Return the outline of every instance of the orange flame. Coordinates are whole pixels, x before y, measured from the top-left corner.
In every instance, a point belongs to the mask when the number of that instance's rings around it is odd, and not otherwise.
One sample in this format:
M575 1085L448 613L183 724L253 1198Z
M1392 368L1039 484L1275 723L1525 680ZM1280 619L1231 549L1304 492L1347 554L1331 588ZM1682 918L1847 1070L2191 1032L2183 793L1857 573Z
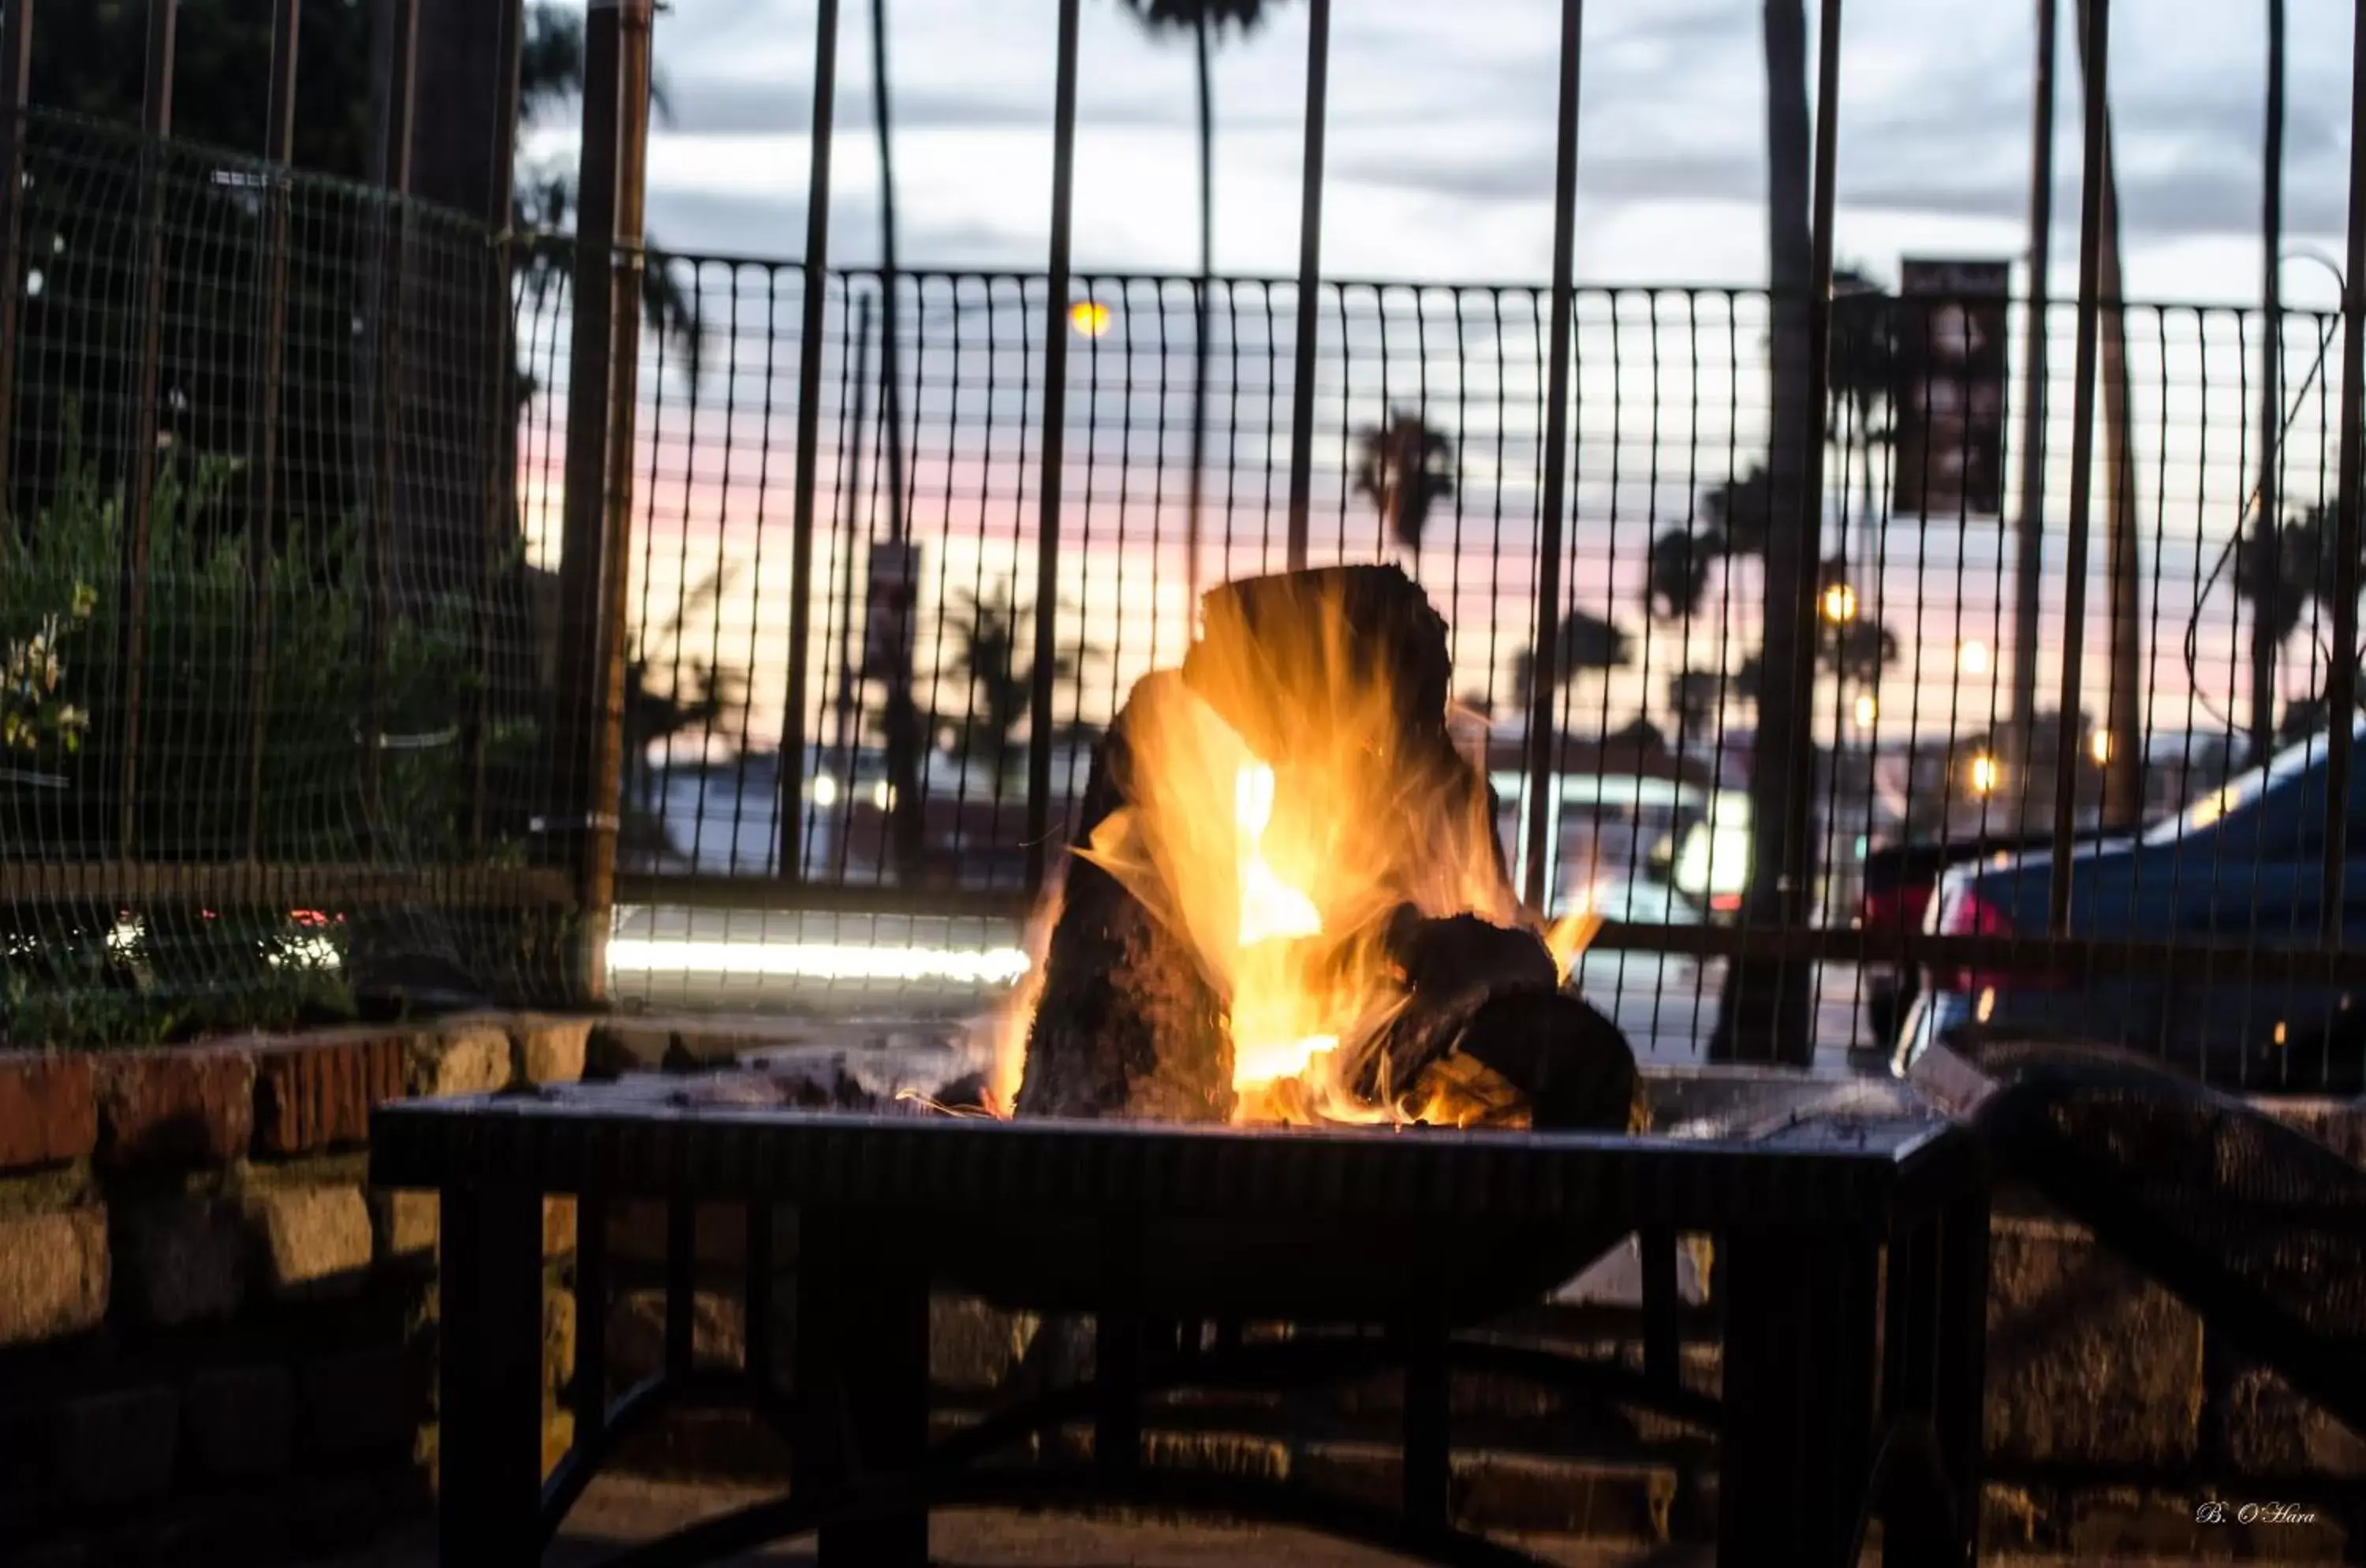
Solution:
M1127 707L1120 793L1131 803L1105 818L1078 854L1110 873L1188 946L1226 1007L1243 1120L1293 1122L1497 1119L1467 1085L1382 1086L1378 1102L1353 1089L1346 1067L1406 1003L1406 982L1382 941L1389 919L1404 904L1433 919L1471 913L1501 926L1536 928L1509 884L1483 780L1483 732L1460 722L1455 744L1409 745L1401 704L1385 671L1352 642L1345 615L1327 601L1308 616L1291 665L1299 679L1286 714L1271 656L1247 637L1202 642L1194 651L1189 685L1178 672L1152 673L1136 685ZM1272 739L1275 757L1258 757L1223 715L1232 714ZM1591 930L1554 948L1564 969ZM1460 1109L1441 1117L1440 1093Z

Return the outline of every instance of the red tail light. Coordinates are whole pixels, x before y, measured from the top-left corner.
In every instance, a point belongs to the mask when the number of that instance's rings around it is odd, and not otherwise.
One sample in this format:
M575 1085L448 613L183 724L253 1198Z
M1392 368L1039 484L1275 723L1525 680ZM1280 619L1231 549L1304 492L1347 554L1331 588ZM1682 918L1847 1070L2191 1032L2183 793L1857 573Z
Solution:
M1742 907L1742 896L1739 893L1721 893L1710 895L1707 907L1714 912L1721 914L1738 913Z
M1929 884L1898 886L1867 892L1861 902L1860 927L1867 931L1887 931L1920 929L1932 891Z
M2063 988L2067 981L2041 964L2015 965L2002 968L1933 968L1933 988L1972 995L1991 990L2044 990ZM2010 919L1999 908L1968 890L1944 906L1937 935L2008 938L2016 934Z

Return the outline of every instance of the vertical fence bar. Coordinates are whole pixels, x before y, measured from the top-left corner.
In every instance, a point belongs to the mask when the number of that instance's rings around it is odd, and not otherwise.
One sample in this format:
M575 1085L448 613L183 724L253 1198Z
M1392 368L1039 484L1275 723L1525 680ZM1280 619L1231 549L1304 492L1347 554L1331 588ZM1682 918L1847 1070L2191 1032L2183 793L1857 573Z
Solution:
M126 862L138 856L139 765L150 546L157 473L158 411L163 283L162 218L164 139L170 134L178 0L151 0L143 79L140 194L143 225L139 355L130 423L130 482L122 573L123 623L118 649L120 700L118 853Z
M498 581L498 562L519 533L513 510L516 475L515 321L511 293L517 240L513 231L515 135L521 98L524 0L493 0L501 7L499 45L495 62L494 111L485 218L492 238L487 279L486 453L485 519L471 576L473 658L479 684L467 723L464 755L469 784L468 847L473 857L484 848L488 808L487 753L494 687L492 604Z
M1052 218L1045 314L1044 373L1033 660L1031 665L1025 870L1030 895L1040 892L1045 879L1050 804L1053 700L1066 401L1068 300L1070 284L1080 0L1060 0L1056 71Z
M2361 420L2366 420L2366 0L2353 7L2353 58L2351 80L2350 179L2344 284L2338 486L2333 604L2333 655L2327 679L2328 729L2322 932L2327 944L2339 946L2343 929L2348 808L2359 690L2359 596L2360 581Z
M610 420L614 249L616 237L620 87L618 0L596 0L587 10L576 249L573 258L560 595L558 708L563 741L560 785L550 828L574 875L578 916L583 928L569 989L584 1000L604 995L605 922L612 895L615 802L600 797L598 784L606 741L605 645L619 630L607 625L605 485Z
M1793 666L1786 674L1791 682L1791 726L1781 742L1789 759L1785 783L1780 899L1781 921L1787 928L1805 926L1812 917L1815 863L1813 823L1814 687L1820 637L1820 544L1827 422L1830 411L1831 299L1842 0L1821 0L1820 14L1809 279L1807 303L1808 378L1797 544L1798 558ZM1810 1006L1809 967L1785 965L1778 995L1778 1017L1805 1016Z
M2274 746L2280 587L2276 571L2281 527L2280 465L2282 419L2280 282L2284 124L2284 53L2286 9L2282 0L2267 0L2269 41L2262 159L2262 327L2259 403L2259 464L2253 538L2247 543L2254 564L2249 648L2251 761L2263 764Z
M1559 814L1553 775L1559 735L1555 718L1563 522L1570 459L1570 409L1573 344L1573 246L1582 81L1583 0L1561 0L1547 407L1543 464L1538 591L1528 726L1528 807L1522 890L1523 901L1538 910L1545 909L1548 858Z
M2106 162L2109 0L2079 0L2081 27L2082 128L2081 224L2078 311L2074 351L2073 427L2060 693L2058 705L2048 932L2056 936L2067 934L2071 890L2073 829L2091 498L2104 186Z
M264 152L271 165L265 247L264 320L254 480L257 499L248 537L249 609L246 706L247 721L242 851L249 861L260 859L265 751L267 741L272 602L270 592L278 500L278 474L288 274L289 175L293 158L296 84L300 45L301 0L276 0L270 82Z
M2014 761L2025 769L2034 756L2044 552L2045 445L2049 344L2048 334L2050 247L2053 199L2057 0L2036 0L2036 53L2034 78L2028 255L2027 333L2024 344L2019 518L2016 543L2013 678L2011 719Z
M383 831L380 802L386 722L386 685L392 612L389 571L399 493L396 479L402 395L401 317L407 272L408 208L412 154L419 0L393 0L390 67L379 135L382 155L383 211L375 342L377 400L373 423L372 501L365 514L365 689L362 736L362 832L367 858L377 860Z
M602 898L588 913L602 946L599 972L604 979L604 946L611 913L622 779L633 494L640 337L647 259L644 246L647 149L653 81L653 25L657 0L619 0L618 9L618 91L614 238L607 287L611 288L607 465L603 489L603 642L596 773L592 781L600 824L594 837L596 885Z
M804 805L807 744L806 717L816 494L818 479L818 427L827 285L830 181L839 0L818 0L801 306L786 694L779 766L776 874L791 885L804 879Z
M1292 438L1289 498L1287 565L1294 571L1308 566L1311 499L1311 474L1316 345L1318 338L1322 204L1324 180L1330 17L1330 0L1310 0L1301 181L1301 222L1293 355Z
M0 288L0 525L12 516L15 391L20 326L22 227L21 193L26 144L28 137L29 69L36 0L6 0L0 17L0 108L7 120L0 130L0 278L6 285Z

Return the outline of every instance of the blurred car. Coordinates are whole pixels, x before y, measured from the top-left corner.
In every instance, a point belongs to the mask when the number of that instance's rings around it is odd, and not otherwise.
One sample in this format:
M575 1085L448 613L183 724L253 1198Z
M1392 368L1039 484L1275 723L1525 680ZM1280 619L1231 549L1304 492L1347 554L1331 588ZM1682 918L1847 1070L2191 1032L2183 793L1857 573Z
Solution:
M2130 1048L2214 1083L2298 1092L2356 1092L2366 1084L2366 1013L2342 987L2248 980L2235 964L2201 957L2158 973L2101 973L2077 979L2048 965L2041 939L2026 960L1995 969L1927 968L1893 1060L1899 1072L1937 1041L2054 1040ZM2316 945L2323 924L2327 741L2321 734L2286 750L2145 833L2076 845L2070 873L2069 935L2238 948ZM1944 871L1923 922L1932 933L2042 939L2046 931L2053 856L2026 851ZM2366 765L2352 769L2346 801L2348 863L2338 925L2346 943L2366 942Z
M1690 955L1606 946L1599 937L1580 954L1571 974L1583 998L1617 1022L1639 1049L1663 1034L1688 1043L1696 1032L1697 1013L1704 1005L1712 1017L1716 1004L1714 990L1705 985L1702 961ZM1582 883L1563 897L1552 912L1557 917L1594 912L1607 921L1646 926L1698 925L1705 917L1700 906L1666 883L1610 874Z

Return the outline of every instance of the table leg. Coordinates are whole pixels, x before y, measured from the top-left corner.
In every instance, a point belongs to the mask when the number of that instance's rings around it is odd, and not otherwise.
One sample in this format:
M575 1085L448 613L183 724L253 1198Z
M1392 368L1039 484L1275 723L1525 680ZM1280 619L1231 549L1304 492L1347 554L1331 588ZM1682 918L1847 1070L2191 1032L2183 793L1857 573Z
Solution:
M443 1568L501 1568L538 1561L542 1444L542 1196L534 1190L456 1188L441 1193L440 1244L438 1560Z
M1982 1495L1981 1463L1984 1450L1985 1354L1990 1262L1990 1193L1984 1189L1959 1197L1942 1210L1939 1268L1940 1297L1936 1303L1934 1421L1940 1450L1955 1495L1961 1536L1959 1562L1975 1562Z
M1841 1568L1847 1556L1867 1476L1873 1411L1877 1241L1853 1233L1792 1232L1731 1234L1721 1238L1725 1304L1723 1399L1726 1423L1719 1451L1718 1568Z
M826 1497L845 1486L913 1479L926 1450L929 1394L927 1270L913 1247L911 1222L853 1212L809 1208L800 1217L796 1334L797 1441L794 1446L793 1484L796 1491ZM926 1506L918 1501L825 1526L818 1531L817 1560L822 1568L927 1568L929 1527Z

